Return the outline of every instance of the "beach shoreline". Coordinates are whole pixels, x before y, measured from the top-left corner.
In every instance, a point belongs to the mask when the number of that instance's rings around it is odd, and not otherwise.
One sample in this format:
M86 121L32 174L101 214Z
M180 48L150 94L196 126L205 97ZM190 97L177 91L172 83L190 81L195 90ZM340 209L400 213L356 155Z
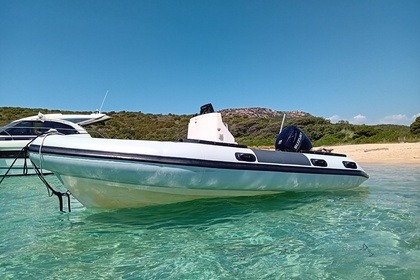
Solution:
M344 154L359 163L386 164L409 164L420 165L420 141L415 143L392 143L370 144L355 144L349 145L327 146L321 147L329 150L333 153L337 153Z

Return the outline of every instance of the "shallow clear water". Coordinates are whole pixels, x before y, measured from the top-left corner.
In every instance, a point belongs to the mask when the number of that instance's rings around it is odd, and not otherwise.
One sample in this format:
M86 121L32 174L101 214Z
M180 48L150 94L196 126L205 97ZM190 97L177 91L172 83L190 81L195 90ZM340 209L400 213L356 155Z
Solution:
M371 165L364 167L371 177L362 187L350 191L321 193L293 193L247 198L201 200L184 203L139 209L101 211L86 209L73 199L71 213L58 212L58 198L48 196L47 190L37 177L19 177L7 178L0 186L0 279L420 279L420 166L389 166ZM48 181L54 186L60 186L59 181L53 176L47 176Z

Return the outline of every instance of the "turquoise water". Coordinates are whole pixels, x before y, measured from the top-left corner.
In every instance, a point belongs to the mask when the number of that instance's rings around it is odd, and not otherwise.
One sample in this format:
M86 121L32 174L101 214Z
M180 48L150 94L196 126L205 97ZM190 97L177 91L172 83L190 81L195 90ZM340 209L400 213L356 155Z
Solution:
M101 211L86 209L73 199L71 213L59 213L57 197L48 197L47 190L37 177L21 177L7 178L0 186L0 279L420 279L420 166L389 166L371 165L364 167L371 177L362 187L350 191L322 193L290 193L260 197L202 200L164 206L125 210ZM59 181L53 176L47 176L48 181L55 186L59 186Z

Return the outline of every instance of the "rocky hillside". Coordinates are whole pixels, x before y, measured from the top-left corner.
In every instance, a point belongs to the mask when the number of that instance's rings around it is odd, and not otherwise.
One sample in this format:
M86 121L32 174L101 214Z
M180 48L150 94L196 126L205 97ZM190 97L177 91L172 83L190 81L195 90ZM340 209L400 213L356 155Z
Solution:
M240 108L228 109L224 109L220 111L224 116L231 117L239 116L253 118L275 118L282 117L286 113L287 116L296 117L307 117L312 116L308 113L307 113L300 111L277 111L270 109L266 108L255 107L251 108Z

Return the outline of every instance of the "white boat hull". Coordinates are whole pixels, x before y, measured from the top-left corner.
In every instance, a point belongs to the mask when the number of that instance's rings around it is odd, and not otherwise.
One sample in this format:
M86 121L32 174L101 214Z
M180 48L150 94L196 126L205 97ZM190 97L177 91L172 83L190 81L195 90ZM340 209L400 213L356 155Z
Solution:
M348 157L317 154L309 154L255 150L235 145L215 145L185 142L167 142L132 140L91 139L73 139L65 136L53 135L36 141L29 147L30 157L38 167L52 171L77 200L88 207L118 208L139 207L150 205L174 203L199 198L260 195L289 191L316 191L346 189L357 187L369 177L355 162L352 168L345 167L342 162L352 162ZM328 162L328 167L321 167L311 164L311 158ZM237 156L244 154L249 156L243 160Z
M177 203L197 199L223 197L251 196L278 193L269 191L223 190L189 189L184 188L162 187L155 187L140 185L125 184L125 183L73 177L69 176L58 176L64 185L68 187L74 197L87 207L104 208L135 208L153 205Z

